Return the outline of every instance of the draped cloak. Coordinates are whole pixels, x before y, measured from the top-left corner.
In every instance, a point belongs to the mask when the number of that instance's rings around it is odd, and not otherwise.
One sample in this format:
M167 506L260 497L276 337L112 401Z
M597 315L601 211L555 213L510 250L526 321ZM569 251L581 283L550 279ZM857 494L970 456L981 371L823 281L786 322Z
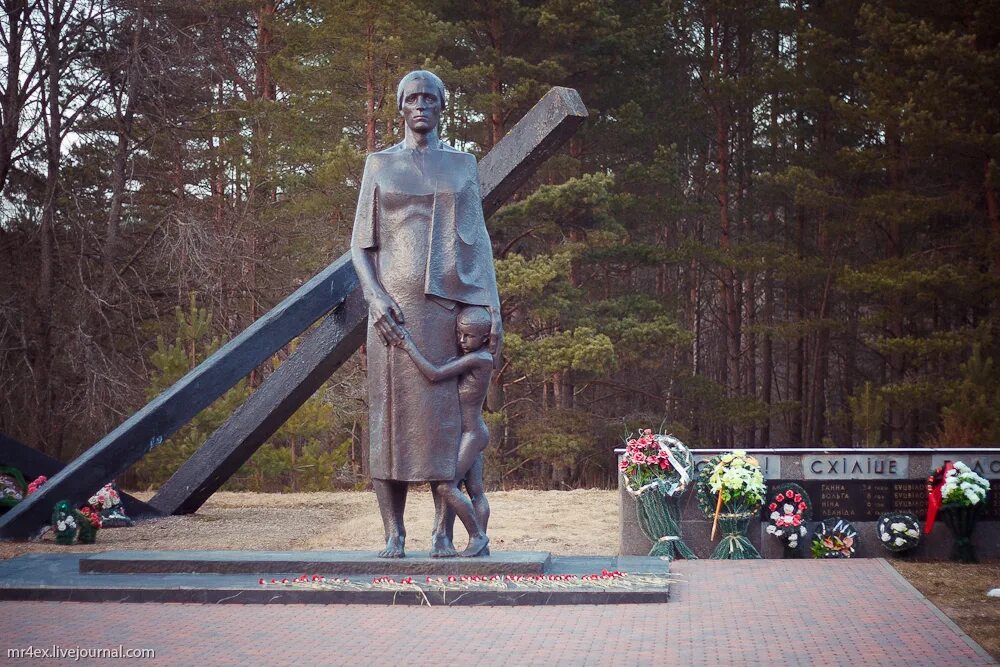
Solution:
M474 156L443 145L421 151L402 143L367 157L353 231L352 246L374 253L376 277L383 289L398 303L414 343L433 364L440 364L457 356L455 319L463 304L491 306L500 311L491 246L482 210L478 172ZM374 318L370 316L367 342L369 406L370 463L372 478L412 482L454 479L456 472L457 456L462 427L456 378L433 383L426 379L403 349L386 345L372 325Z

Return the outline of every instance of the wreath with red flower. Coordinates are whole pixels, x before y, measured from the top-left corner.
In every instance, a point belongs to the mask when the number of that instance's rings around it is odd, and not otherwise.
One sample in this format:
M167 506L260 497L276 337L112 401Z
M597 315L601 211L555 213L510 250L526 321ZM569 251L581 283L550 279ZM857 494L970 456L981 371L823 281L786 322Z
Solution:
M812 518L812 505L807 493L802 487L797 484L789 482L778 485L772 489L764 509L767 527L765 532L778 538L790 549L797 549L800 542L807 532L806 523Z

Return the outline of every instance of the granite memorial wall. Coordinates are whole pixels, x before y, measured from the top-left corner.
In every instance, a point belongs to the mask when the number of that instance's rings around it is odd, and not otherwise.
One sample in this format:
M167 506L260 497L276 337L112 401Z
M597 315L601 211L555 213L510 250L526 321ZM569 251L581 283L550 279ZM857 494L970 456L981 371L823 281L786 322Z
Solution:
M747 450L759 460L769 491L780 482L794 482L806 489L813 504L813 521L808 524L808 533L801 546L802 557L809 557L809 546L815 525L822 519L836 516L850 521L860 533L855 557L887 557L892 555L876 541L876 526L879 516L888 512L906 512L914 514L923 525L927 510L926 478L938 467L949 461L961 460L990 482L991 490L980 516L974 540L979 558L1000 558L1000 448L984 449L785 449ZM685 541L699 557L707 557L713 549L709 539L711 523L699 510L693 491L689 491L681 498L682 526ZM638 527L634 503L619 480L620 506L620 554L625 555L646 555L651 545ZM922 534L919 546L908 555L916 558L943 559L948 557L953 536L939 519L930 535ZM758 518L748 530L751 541L765 558L783 558L782 543L764 532L764 526ZM697 465L726 450L693 450Z

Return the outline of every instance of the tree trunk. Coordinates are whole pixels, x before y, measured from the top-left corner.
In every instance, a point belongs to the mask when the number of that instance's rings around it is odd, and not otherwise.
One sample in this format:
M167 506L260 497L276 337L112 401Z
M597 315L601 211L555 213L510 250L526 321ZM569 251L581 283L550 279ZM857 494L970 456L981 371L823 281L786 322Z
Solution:
M984 188L988 217L990 225L993 247L1000 248L1000 198L997 191L996 183L1000 176L996 160L987 159L985 165ZM996 252L993 259L993 269L995 276L1000 277L1000 252Z

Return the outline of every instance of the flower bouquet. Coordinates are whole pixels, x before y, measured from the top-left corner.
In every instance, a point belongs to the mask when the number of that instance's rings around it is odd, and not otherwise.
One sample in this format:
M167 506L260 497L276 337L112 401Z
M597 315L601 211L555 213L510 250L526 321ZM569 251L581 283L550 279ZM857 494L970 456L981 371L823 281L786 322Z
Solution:
M63 545L71 545L75 541L78 530L78 524L73 510L68 502L64 500L57 503L54 507L51 519L51 524L56 532L56 543Z
M78 539L80 543L87 544L92 544L96 542L97 531L102 527L101 515L97 510L89 506L85 506L73 512L79 526Z
M978 512L983 505L989 490L989 482L973 471L964 462L956 461L952 469L947 472L941 489L942 505L940 509L942 517L954 536L954 544L950 558L954 561L963 562L977 562L972 539Z
M817 558L849 558L853 556L858 533L850 522L836 517L826 519L818 525L814 534L811 547L812 557Z
M918 519L914 515L907 513L885 513L879 519L877 525L877 533L880 543L888 550L894 552L903 552L913 549L919 544L920 536L920 528Z
M37 477L28 485L27 490L28 495L35 493L41 486L47 482L48 478L43 475Z
M88 499L88 503L99 511L101 520L104 527L124 527L133 526L134 522L126 515L122 506L119 493L112 482L104 486Z
M750 520L758 513L762 505L765 492L765 486L761 469L755 458L747 455L745 451L735 451L713 457L702 466L698 477L697 490L699 506L708 518L713 520L712 539L715 535L716 525L721 526L724 536L711 555L711 559L758 559L760 555L748 539L747 532Z
M766 532L778 538L784 543L786 551L786 557L800 557L799 551L800 539L806 535L807 530L805 525L811 518L812 509L811 502L805 490L799 485L792 483L784 483L773 489L766 508L767 522Z
M627 491L635 499L638 522L641 529L653 544L648 556L658 556L672 559L678 556L688 559L696 559L695 554L683 543L678 500L690 482L693 465L693 457L689 449L678 439L670 435L654 434L647 428L636 437L627 439L625 452L622 457L619 467Z

